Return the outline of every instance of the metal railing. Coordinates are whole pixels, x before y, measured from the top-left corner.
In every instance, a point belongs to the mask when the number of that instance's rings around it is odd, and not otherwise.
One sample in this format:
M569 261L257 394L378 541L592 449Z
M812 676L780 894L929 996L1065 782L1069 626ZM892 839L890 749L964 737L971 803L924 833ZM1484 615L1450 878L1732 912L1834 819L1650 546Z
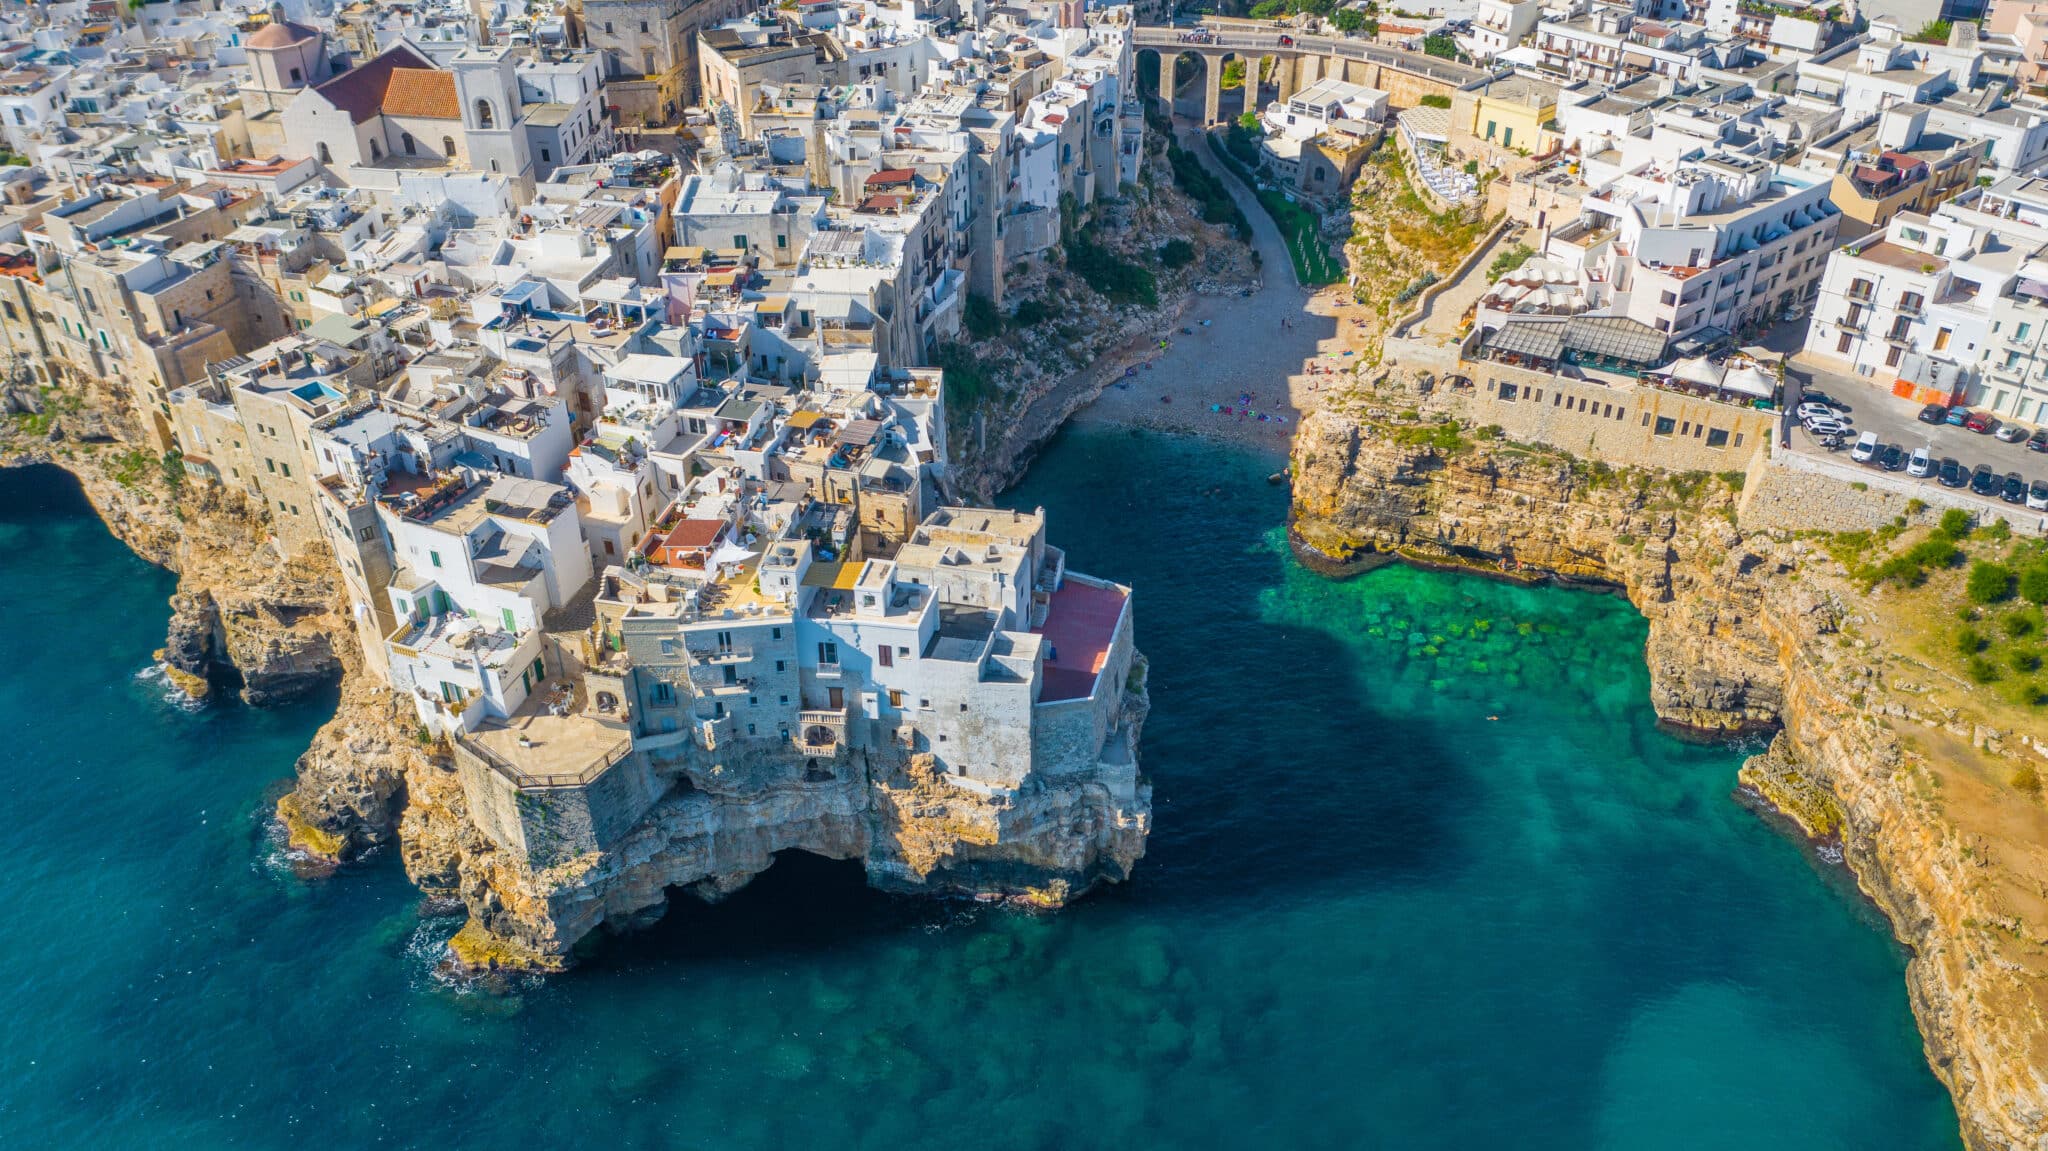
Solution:
M534 789L585 785L594 780L634 751L630 736L576 770L566 772L534 773L518 767L469 734L457 733L452 736L453 742L522 789Z

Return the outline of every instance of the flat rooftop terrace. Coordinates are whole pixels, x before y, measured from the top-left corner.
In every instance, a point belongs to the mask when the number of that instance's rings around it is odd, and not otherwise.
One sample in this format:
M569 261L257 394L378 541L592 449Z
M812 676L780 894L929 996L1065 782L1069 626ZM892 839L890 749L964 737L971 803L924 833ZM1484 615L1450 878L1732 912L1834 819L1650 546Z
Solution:
M1049 644L1044 665L1040 703L1087 698L1093 694L1099 673L1105 664L1128 595L1115 587L1100 587L1069 579L1051 597L1046 622L1036 630Z

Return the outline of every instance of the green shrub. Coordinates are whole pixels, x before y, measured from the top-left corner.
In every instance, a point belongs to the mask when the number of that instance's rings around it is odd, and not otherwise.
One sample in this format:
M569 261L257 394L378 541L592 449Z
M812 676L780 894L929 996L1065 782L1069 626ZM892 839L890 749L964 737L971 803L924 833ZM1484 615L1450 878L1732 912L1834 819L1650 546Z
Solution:
M1021 327L1035 326L1052 318L1055 313L1054 309L1041 298L1030 298L1019 302L1012 316L1012 323Z
M2000 676L1999 669L1989 661L1980 656L1969 658L1966 664L1966 673L1973 682L1982 685L1996 681Z
M2021 638L2036 632L2038 625L2036 619L2025 611L2014 611L2005 615L2002 620L2003 628L2007 635L2016 638Z
M2011 535L2011 528L2009 523L2002 518L1995 518L1987 524L1981 526L1973 533L1977 537L1997 542L2007 541Z
M1924 501L1916 497L1909 500L1905 506L1905 513L1910 516L1916 516L1924 512L1928 506Z
M2013 772L2010 777L2010 783L2016 789L2030 793L2039 791L2041 786L2039 774L2033 765L2022 762Z
M1536 254L1534 249L1525 244L1516 244L1496 258L1489 267L1487 274L1490 280L1495 280L1518 269Z
M1956 632L1955 645L1957 653L1966 657L1977 655L1986 645L1985 639L1975 628L1966 627Z
M2020 595L2030 602L2037 604L2048 603L2048 564L2035 564L2022 569L2019 574L2018 587Z
M1184 267L1193 261L1196 253L1192 243L1184 239L1175 239L1167 242L1158 248L1158 258L1163 265L1171 269Z
M966 297L963 315L963 322L970 336L978 340L988 339L1000 333L1002 326L1001 313L986 296L970 293Z
M1967 511L1957 508L1951 508L1944 512L1937 529L1939 533L1953 539L1965 538L1975 524L1973 518Z
M1966 584L1966 594L1973 603L1986 604L2003 601L2011 596L2014 577L2010 569L2001 564L1980 561L1972 565Z
M1944 568L1954 565L1963 555L1953 540L1940 536L1934 536L1922 541L1903 553L1905 558L1918 565L1933 568Z
M1419 106L1445 109L1449 109L1452 105L1449 95L1435 94L1427 94L1420 97Z
M2014 671L2021 673L2030 673L2039 669L2042 662L2041 656L2037 652L2027 649L2015 649L2008 654L2008 663Z

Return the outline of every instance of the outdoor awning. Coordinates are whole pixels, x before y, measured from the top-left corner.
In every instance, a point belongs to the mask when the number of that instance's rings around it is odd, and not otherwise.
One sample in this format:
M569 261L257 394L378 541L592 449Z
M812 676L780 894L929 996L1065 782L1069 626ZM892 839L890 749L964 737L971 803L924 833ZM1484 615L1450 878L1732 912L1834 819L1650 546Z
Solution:
M1490 335L1485 345L1485 349L1502 354L1513 354L1554 361L1560 356L1563 346L1564 324L1517 321L1510 321Z
M1570 318L1564 325L1563 342L1565 347L1581 354L1638 364L1655 364L1663 357L1666 336L1650 326L1629 318L1613 316L1585 317Z

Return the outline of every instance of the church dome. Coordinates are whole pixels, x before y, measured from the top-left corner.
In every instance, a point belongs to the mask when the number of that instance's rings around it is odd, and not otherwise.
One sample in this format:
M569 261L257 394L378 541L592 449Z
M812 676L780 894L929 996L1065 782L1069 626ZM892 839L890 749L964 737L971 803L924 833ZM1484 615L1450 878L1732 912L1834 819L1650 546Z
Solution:
M249 36L244 47L268 50L285 48L321 36L317 30L288 21L273 21Z

